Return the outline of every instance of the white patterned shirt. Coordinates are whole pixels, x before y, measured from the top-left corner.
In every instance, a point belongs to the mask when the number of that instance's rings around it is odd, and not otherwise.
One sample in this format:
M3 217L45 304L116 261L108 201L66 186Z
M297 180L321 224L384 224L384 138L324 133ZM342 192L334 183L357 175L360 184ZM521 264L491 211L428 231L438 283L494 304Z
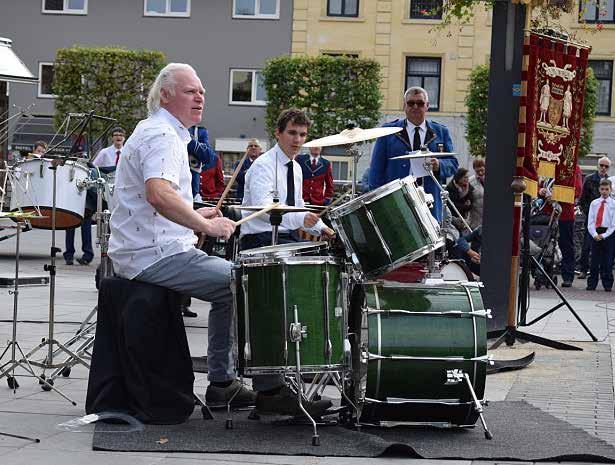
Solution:
M163 108L139 123L124 145L116 173L114 194L116 205L112 213L110 224L111 232L108 255L112 260L116 274L131 280L148 267L166 257L187 251L195 245L196 237L192 230L169 220L158 213L146 199L145 182L154 178L167 180L185 202L192 206L191 175L188 162L187 147L190 137L188 130L172 115Z

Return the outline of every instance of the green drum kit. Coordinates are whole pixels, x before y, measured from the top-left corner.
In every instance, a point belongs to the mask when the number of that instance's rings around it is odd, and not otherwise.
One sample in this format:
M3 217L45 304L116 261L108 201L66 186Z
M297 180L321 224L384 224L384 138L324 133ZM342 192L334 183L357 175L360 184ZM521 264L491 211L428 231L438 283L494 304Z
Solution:
M305 242L277 245L241 251L236 258L233 276L234 306L236 317L238 366L242 375L282 374L298 396L298 403L319 399L329 383L335 385L341 394L341 406L330 411L343 423L358 428L362 425L428 425L444 427L473 427L480 418L487 439L492 437L482 416L488 358L486 321L491 312L484 307L480 292L481 284L470 280L449 281L442 278L434 259L435 251L445 245L439 225L429 211L428 198L410 177L392 182L331 209L328 216L340 239L342 252L337 252L326 242ZM422 282L398 282L387 280L386 273L429 256L430 272ZM314 429L313 444L318 445L317 426L328 422L307 416Z

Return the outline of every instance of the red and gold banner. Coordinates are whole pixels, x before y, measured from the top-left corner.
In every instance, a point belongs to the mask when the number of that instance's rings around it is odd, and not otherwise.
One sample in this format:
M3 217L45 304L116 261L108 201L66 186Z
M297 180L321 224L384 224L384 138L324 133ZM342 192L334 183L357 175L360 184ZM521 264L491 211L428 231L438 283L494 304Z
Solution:
M550 37L530 32L525 36L519 123L519 130L517 156L517 176L522 176L527 184L526 193L536 197L540 177L554 178L555 182L552 189L552 198L560 202L574 203L574 186L577 155L583 121L583 113L586 73L590 48L571 43L559 38Z

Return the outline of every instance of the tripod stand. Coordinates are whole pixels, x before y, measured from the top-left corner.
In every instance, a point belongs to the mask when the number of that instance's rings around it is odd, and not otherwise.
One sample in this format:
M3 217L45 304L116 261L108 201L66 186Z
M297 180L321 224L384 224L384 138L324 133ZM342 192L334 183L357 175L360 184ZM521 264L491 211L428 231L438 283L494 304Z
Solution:
M522 231L523 239L523 248L521 258L522 272L520 278L518 312L521 316L521 322L517 321L517 326L529 326L541 320L563 306L567 307L595 343L597 339L575 311L555 283L537 260L530 253L530 195L524 195L523 214L524 218ZM561 301L549 310L528 323L525 322L528 309L528 300L530 285L530 268L532 265L550 285ZM516 326L509 325L506 329L495 333L498 338L490 348L493 349L498 347L504 342L510 346L517 340L530 342L560 350L582 350L581 348L568 344L519 331Z

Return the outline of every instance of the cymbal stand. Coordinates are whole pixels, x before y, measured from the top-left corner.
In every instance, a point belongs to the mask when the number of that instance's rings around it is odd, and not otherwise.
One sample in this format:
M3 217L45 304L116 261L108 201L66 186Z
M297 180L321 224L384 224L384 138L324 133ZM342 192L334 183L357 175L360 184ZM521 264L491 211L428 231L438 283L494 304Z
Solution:
M37 352L46 347L47 349L47 357L41 361L30 361L29 364L43 368L43 372L39 377L39 381L42 385L43 390L48 391L52 389L74 405L78 405L73 400L69 398L57 389L53 387L53 380L47 380L44 373L45 370L51 368L64 368L64 364L53 364L54 346L56 346L70 356L77 358L79 362L88 367L87 362L56 340L54 336L55 300L56 254L62 251L56 245L56 218L57 184L57 165L53 164L48 168L52 170L52 207L51 222L52 242L50 252L50 264L44 266L44 270L49 272L50 278L49 317L49 328L48 337L43 339L43 341L29 352L25 357L27 361Z
M352 157L353 161L352 176L352 188L351 193L353 199L356 195L357 175L357 170L358 162L362 155L359 149L357 144L353 144L348 147L346 151L348 155Z

